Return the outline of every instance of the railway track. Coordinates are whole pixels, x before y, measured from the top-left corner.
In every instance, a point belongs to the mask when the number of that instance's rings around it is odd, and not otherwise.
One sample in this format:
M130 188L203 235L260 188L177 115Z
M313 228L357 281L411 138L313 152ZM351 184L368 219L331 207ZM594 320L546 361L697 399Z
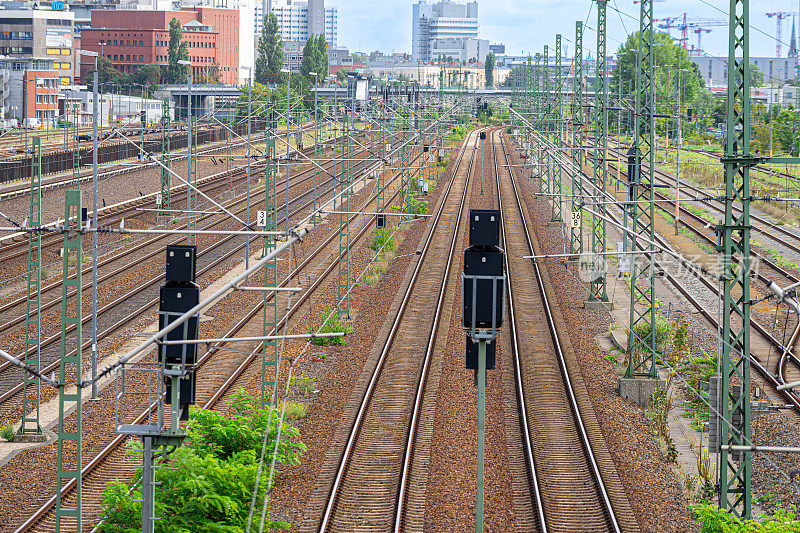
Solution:
M800 413L800 396L789 391L777 391L776 388L784 382L779 377L781 365L785 368L789 361L800 369L800 361L794 353L792 345L785 345L771 334L766 327L751 319L751 325L756 334L779 353L785 355L779 358L778 366L772 369L768 368L768 363L755 353L751 353L752 361L751 365L779 397L783 398L790 406ZM721 326L717 318L717 309L709 310L703 302L688 289L682 281L670 273L669 266L656 260L657 269L662 272L664 277L710 325L713 331L719 331ZM721 298L719 287L710 281L707 276L692 269L689 273L704 286L703 287L717 299ZM619 202L616 206L620 212L616 218L610 212L606 214L620 224L622 219L620 203L611 193L606 192L605 197L608 202ZM675 251L673 246L665 239L657 234L656 241L664 248ZM687 184L692 189L703 197L707 196L707 192ZM703 235L702 231L697 230L684 221L687 226L696 231L698 235ZM559 156L563 165L568 157L563 154ZM588 184L589 178L583 173L582 177ZM669 175L661 171L657 171L657 175ZM784 269L785 275L795 277ZM767 277L761 277L762 281L767 281ZM698 221L703 219L695 217ZM570 166L570 162L564 166ZM691 211L682 211L687 213Z
M198 361L198 404L206 408L215 408L220 402L246 374L260 354L258 346L238 352L249 354L236 360L228 351L219 350L225 343L219 342L211 345ZM85 464L82 472L84 487L84 527L91 527L93 521L89 516L97 516L104 486L110 480L125 476L131 477L136 466L125 457L124 443L128 440L126 436L116 435L104 442L102 450ZM338 248L338 228L331 228L330 235L292 271L287 274L279 286L286 287L291 280L306 279L314 280L303 292L301 296L279 321L273 333L281 329L287 320L300 315L309 298L316 295L335 271L340 255L346 253ZM55 495L36 509L33 514L17 526L15 531L52 531L54 520ZM223 335L231 340L253 320L260 322L263 298L257 302ZM361 245L374 228L375 216L362 216L362 222L357 232L352 236L351 247ZM68 506L75 495L73 482L62 487L62 494ZM366 211L377 201L377 194L371 194L360 209ZM149 410L145 409L131 423L140 423L148 417ZM322 257L330 260L322 271L314 262ZM387 197L387 202L393 201L399 194L399 188ZM391 182L399 180L400 172L395 172ZM357 221L359 215L351 215L350 220L351 224ZM232 368L231 372L222 379L219 375Z
M99 224L107 226L117 225L121 220L143 215L138 209L155 207L155 202L158 191L148 194L133 198L111 205L98 208ZM11 260L27 256L27 234L23 232L19 232L6 235L0 238L0 260ZM211 195L227 186L229 175L227 170L197 179L197 187L206 194ZM171 187L171 197L174 205L181 206L181 200L185 199L187 187L186 183L180 183ZM42 250L59 245L62 239L60 235L45 233L42 237ZM246 165L237 165L231 169L230 174L232 180L239 182L246 177ZM252 171L256 177L263 170L263 163L258 162L252 165ZM307 156L313 155L313 147L302 151ZM60 220L43 225L46 227L53 227L61 221Z
M438 319L453 259L476 151L477 133L471 132L459 153L455 169L440 202L424 240L418 259L383 342L375 347L379 350L374 369L369 375L361 401L347 409L354 417L353 423L342 437L346 441L340 459L323 468L324 488L310 501L306 514L312 517L313 524L304 524L303 531L349 531L365 528L383 531L403 531L404 516L409 463L413 448L417 414L415 408L423 394L433 346L441 325ZM468 164L464 165L465 153L471 151Z
M521 200L502 138L499 133L494 136L499 142L506 164L499 166L495 139L492 144L497 197L502 216L501 232L506 264L510 337L520 421L530 482L535 524L521 524L525 530L606 532L638 531L638 527L609 454L604 448L605 441L596 418L568 338L559 331L545 285L546 279L538 262L523 257L537 254L538 246L529 229L528 219Z
M99 323L98 337L102 339L128 325L131 320L150 309L157 304L158 285L163 278L163 273L159 264L152 269L156 274L134 285L130 290L108 302L104 303L98 311ZM244 239L234 236L227 236L217 241L209 241L208 246L198 252L198 280L212 271L230 257L246 248ZM10 400L17 398L21 390L21 375L19 370L7 363L0 365L0 418L8 418L19 403ZM56 368L60 354L60 332L54 332L50 337L44 338L41 344L43 371L48 372ZM129 275L133 267L163 253L163 244L167 237L152 239L158 242L150 253L144 254L136 261L117 270L121 272L111 273L114 277L125 274ZM313 204L313 187L295 197L292 203L292 216ZM334 184L332 178L320 184L319 193L323 195L333 190ZM292 187L298 186L312 177L313 173L297 181ZM254 199L263 196L263 189L254 191ZM83 323L89 325L91 318L90 314L85 313ZM73 338L67 345L74 354L75 342ZM60 295L56 295L53 305L60 304ZM24 317L18 317L8 323L24 321ZM223 222L212 222L208 227L215 227ZM83 348L90 349L90 342L85 342ZM235 202L242 205L245 199L239 199ZM281 212L280 221L285 221L285 215ZM56 283L52 286L58 291L60 284ZM72 332L76 328L70 327L68 333ZM180 238L174 242L183 242Z

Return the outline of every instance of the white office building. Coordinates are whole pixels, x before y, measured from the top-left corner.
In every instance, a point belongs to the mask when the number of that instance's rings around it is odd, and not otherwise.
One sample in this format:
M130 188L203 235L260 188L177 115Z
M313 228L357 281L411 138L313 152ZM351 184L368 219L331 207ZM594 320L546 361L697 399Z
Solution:
M325 7L324 0L274 0L268 3L268 8L277 18L282 40L286 43L295 42L304 43L312 35L324 34L329 47L337 47L338 31L338 11L336 7ZM254 31L257 39L262 32L263 22L263 2L255 0L254 9Z
M458 40L471 39L478 41L478 2L461 3L450 0L443 0L437 3L429 3L425 0L421 0L413 6L412 17L412 58L417 61L427 61L436 59L436 55L432 55L432 49L456 48L453 43Z

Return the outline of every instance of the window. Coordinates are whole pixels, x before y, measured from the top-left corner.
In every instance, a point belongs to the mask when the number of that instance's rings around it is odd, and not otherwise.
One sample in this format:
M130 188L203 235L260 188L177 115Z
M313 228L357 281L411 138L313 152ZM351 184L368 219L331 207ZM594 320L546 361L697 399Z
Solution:
M131 57L130 55L126 55L126 61L131 61Z
M46 50L46 54L49 55L60 55L61 51L60 49L56 48L47 48Z
M63 69L70 69L71 67L71 63L69 62L62 62L60 68Z
M114 45L118 45L118 40L115 39L113 42Z
M72 50L68 48L62 48L60 52L62 56L63 55L72 55Z
M118 55L114 54L113 56L113 60L116 61L118 60Z
M72 82L71 81L69 77L61 77L60 80L61 84L64 85L68 85Z
M139 55L139 60L140 62L143 61L143 55Z
M61 63L56 62L55 64L54 62L53 68L56 69L60 69L61 67Z
M131 41L129 40L126 41L126 46L130 46L131 45Z

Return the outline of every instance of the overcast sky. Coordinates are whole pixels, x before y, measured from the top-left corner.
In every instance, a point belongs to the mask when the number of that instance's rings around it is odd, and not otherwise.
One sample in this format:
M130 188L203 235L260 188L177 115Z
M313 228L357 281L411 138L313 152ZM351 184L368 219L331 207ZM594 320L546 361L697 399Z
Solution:
M595 51L596 2L589 0L479 0L480 35L494 43L506 43L507 53L516 54L541 51L546 43L553 47L556 33L561 33L571 53L576 20L581 20L588 25L584 37L584 49ZM339 44L358 51L410 52L412 0L328 0L326 4L338 6L339 32ZM703 47L710 55L727 56L727 34L728 0L656 0L654 18L681 16L685 11L690 17L725 21L725 26L711 27L711 33L703 33ZM800 0L751 0L751 56L775 56L775 32L776 28L775 18L766 18L766 13L778 11L798 11ZM638 5L631 0L608 0L608 51L615 52L627 34L638 29ZM783 42L788 43L791 35L791 18L784 21ZM696 44L697 36L692 32L689 43ZM785 57L789 45L785 44L781 53ZM672 36L679 37L679 31L672 29Z

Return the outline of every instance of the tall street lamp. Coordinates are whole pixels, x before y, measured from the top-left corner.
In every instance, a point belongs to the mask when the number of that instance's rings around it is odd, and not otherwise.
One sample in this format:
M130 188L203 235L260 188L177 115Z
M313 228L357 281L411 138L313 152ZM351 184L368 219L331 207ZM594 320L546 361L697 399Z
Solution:
M191 155L192 147L192 130L191 86L192 80L191 61L185 60L178 60L177 63L188 67L187 92L187 184L187 231L191 231L192 213L192 191L190 185L195 185L191 183L192 167L192 159ZM192 244L192 235L187 233L187 244Z
M93 51L79 50L79 55L94 57L93 86L93 131L92 140L93 144L92 157L92 195L93 225L95 229L98 227L97 187L98 173L98 132L97 128L99 100L98 95L98 53ZM97 399L97 386L96 382L97 372L97 317L98 305L97 301L98 267L98 234L95 230L92 235L92 343L91 347L92 369L91 399Z

